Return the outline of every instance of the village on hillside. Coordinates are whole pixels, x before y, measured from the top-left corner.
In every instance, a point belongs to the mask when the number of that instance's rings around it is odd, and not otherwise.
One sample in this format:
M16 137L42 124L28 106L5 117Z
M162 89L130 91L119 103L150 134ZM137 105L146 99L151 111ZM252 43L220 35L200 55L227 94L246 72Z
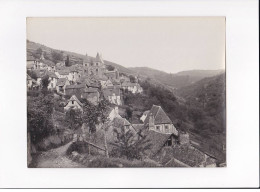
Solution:
M120 73L116 67L106 64L98 52L95 58L85 55L82 63L70 64L70 59L68 55L64 55L54 62L46 57L43 50L39 49L33 54L27 51L27 97L28 109L27 113L28 129L28 167L35 167L214 167L218 166L214 156L197 148L197 143L191 140L188 133L177 129L161 105L152 104L150 110L142 111L137 120L129 119L129 108L125 104L124 99L126 94L140 95L144 94L140 78L137 76Z

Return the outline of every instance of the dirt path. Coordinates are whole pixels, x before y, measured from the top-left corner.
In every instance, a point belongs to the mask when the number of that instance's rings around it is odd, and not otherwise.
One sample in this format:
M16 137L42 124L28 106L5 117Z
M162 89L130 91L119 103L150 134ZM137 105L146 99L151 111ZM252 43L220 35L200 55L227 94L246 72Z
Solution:
M68 158L67 159L66 152L68 148L71 144L73 142L69 142L69 143L65 145L42 153L38 155L37 160L36 167L39 168L74 168L81 167L83 166L79 164L75 162L74 162Z

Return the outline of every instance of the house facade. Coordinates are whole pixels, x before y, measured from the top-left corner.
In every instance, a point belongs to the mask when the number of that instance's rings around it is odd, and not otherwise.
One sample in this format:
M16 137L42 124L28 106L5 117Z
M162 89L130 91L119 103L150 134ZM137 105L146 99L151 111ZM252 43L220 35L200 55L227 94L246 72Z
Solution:
M105 88L107 89L103 89L103 93L105 98L106 99L111 103L117 105L122 105L121 94L121 92L119 88Z
M66 111L70 109L78 109L82 111L83 111L83 105L74 94L68 101L65 106L64 109Z

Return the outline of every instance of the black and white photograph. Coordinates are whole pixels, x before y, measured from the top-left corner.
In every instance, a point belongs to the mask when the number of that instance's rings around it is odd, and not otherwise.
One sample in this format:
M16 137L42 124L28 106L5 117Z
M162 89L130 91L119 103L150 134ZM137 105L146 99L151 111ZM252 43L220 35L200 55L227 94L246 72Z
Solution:
M26 67L27 97L27 167L32 168L101 168L194 167L226 167L226 114L225 45L226 17L107 17L95 18L87 17L71 18L52 18L28 17L26 23L26 55L27 63Z

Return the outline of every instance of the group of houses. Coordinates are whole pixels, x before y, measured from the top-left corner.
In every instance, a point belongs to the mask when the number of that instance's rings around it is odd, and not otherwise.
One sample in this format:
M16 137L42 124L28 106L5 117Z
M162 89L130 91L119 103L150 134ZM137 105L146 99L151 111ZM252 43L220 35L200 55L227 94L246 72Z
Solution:
M118 71L115 67L113 70L108 70L107 66L99 53L97 53L96 57L93 59L86 54L83 59L83 63L70 66L69 67L65 66L65 60L55 64L51 61L44 58L43 52L39 58L35 58L31 55L27 55L27 70L29 74L27 74L27 89L40 89L42 85L41 83L43 78L47 76L49 81L48 90L55 90L58 94L65 95L76 98L85 98L89 101L94 104L98 103L102 97L106 98L110 103L117 105L122 105L122 91L128 91L134 93L132 94L142 93L143 90L141 86L137 83L130 82L130 78L124 74L120 76ZM34 74L34 77L30 76L30 74Z
M172 121L164 111L161 106L153 105L150 110L144 111L140 119L142 123L134 124L130 122L120 114L118 106L123 105L122 96L122 91L128 91L134 94L142 93L143 89L137 82L131 82L129 77L122 75L120 77L118 69L108 70L104 61L98 52L96 58L92 59L86 55L83 60L83 64L77 64L66 68L64 61L56 64L44 58L43 53L40 59L36 59L30 55L27 58L27 70L34 73L34 78L27 74L27 85L28 89L40 89L42 80L47 75L49 82L47 89L51 90L55 90L57 94L69 96L70 99L65 103L64 110L76 108L82 111L83 105L79 98L84 98L96 105L102 98L106 98L110 103L115 104L115 107L109 109L107 113L108 121L103 124L96 126L96 132L90 138L88 127L84 124L76 133L76 140L83 140L88 141L98 152L103 153L107 150L111 152L114 146L110 144L117 141L118 137L117 133L129 131L134 135L134 140L142 138L149 140L151 147L144 155L151 159L159 159L165 156L167 147L174 149L171 153L176 154L167 161L167 167L174 163L174 166L189 167L193 166L202 167L212 167L216 166L216 159L212 156L201 151L192 144L187 133L183 133L177 130ZM189 157L186 156L189 150Z
M133 142L138 139L143 138L147 140L151 147L144 152L143 157L155 160L158 162L164 162L163 158L168 158L167 155L171 154L170 158L165 162L165 166L192 167L216 167L216 158L208 153L203 152L193 144L189 137L189 134L180 132L176 129L173 123L164 111L161 106L153 105L149 111L145 111L141 119L143 123L137 124L133 124L125 118L121 116L118 107L112 108L109 110L108 117L108 121L98 128L94 135L90 136L87 126L82 126L77 133L77 139L81 141L84 140L90 143L93 149L104 155L107 148L108 152L109 153L113 151L114 143L118 141L118 137L117 133L120 133L130 131L133 135L132 143ZM167 152L168 149L172 150Z

